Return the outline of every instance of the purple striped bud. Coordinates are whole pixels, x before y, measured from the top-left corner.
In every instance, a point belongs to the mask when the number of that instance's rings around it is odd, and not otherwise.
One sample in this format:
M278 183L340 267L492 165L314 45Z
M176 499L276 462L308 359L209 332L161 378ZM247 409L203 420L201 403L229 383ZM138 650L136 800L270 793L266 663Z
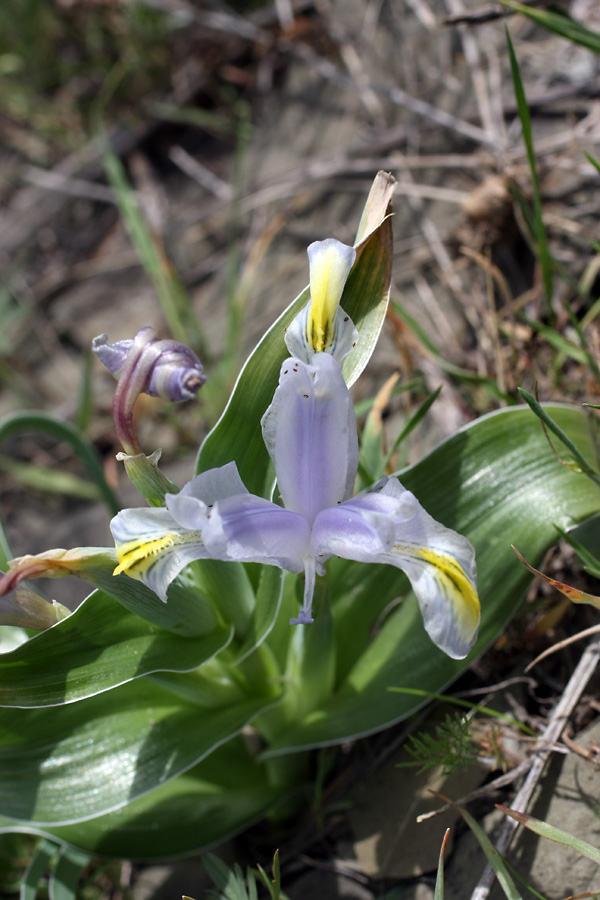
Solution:
M133 339L128 339L109 344L106 335L100 335L93 339L92 350L118 380L113 405L116 431L127 453L135 454L140 452L137 436L133 422L133 408L138 396L144 393L174 402L192 399L205 380L202 364L195 353L182 343L171 339L159 340L154 329L148 326L141 329Z

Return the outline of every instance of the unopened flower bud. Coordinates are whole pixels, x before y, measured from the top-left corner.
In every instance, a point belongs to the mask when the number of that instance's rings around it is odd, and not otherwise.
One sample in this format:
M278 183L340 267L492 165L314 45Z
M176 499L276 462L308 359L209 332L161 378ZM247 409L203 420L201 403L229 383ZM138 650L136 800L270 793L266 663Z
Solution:
M171 339L159 340L153 328L144 326L133 339L122 340L109 345L107 335L101 335L93 339L92 350L118 380L113 405L116 432L126 452L132 454L141 453L133 421L133 407L139 395L144 393L174 402L192 399L205 380L202 364L195 353L186 345Z

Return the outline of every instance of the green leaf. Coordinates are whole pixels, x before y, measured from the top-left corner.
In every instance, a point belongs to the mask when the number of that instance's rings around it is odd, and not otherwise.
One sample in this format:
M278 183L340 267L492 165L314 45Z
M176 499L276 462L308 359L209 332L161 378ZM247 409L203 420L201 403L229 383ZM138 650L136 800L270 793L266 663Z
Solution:
M590 354L584 349L576 345L559 333L553 328L538 322L530 318L524 312L519 312L519 317L524 321L535 331L541 335L556 349L567 357L585 365L589 365L590 361Z
M222 627L203 637L189 638L157 628L138 616L124 609L116 600L100 591L94 591L72 615L9 653L0 655L0 707L42 707L70 703L99 693L152 672L165 671L185 672L196 668L224 648L231 640L231 629Z
M600 477L598 473L598 459L597 452L592 458L592 465L585 457L573 441L557 423L552 417L544 406L528 392L525 389L519 388L519 392L535 414L546 427L556 435L572 455L574 462L580 471L592 479L595 483L600 484Z
M543 220L541 193L537 171L530 115L518 64L510 36L507 29L506 34L513 83L518 113L521 122L523 138L525 144L531 175L533 199L534 227L537 244L537 253L542 275L545 295L550 311L553 295L553 265L549 250L545 226Z
M512 398L500 390L495 380L455 365L445 360L444 356L424 328L420 326L416 319L409 314L396 300L392 299L392 306L394 311L408 326L429 354L434 357L436 365L446 372L459 380L483 386L491 396L508 404L513 404Z
M576 20L563 13L534 8L511 0L498 0L504 5L528 17L529 19L568 40L592 50L595 54L600 54L600 34L588 28Z
M274 625L280 609L283 589L283 572L276 567L264 565L261 569L260 577L255 606L243 643L237 654L236 664L247 658L268 636Z
M505 714L497 711L489 707L472 703L460 698L449 695L432 693L416 688L402 688L390 687L389 690L393 692L410 694L440 701L461 707L493 718L497 718L514 728L518 729L529 736L536 737L537 733L528 726Z
M281 790L268 784L264 771L249 754L240 740L234 739L218 749L207 758L187 772L115 811L75 825L49 826L16 823L0 817L0 831L23 831L44 835L101 855L147 860L181 856L214 844L241 830L266 814L280 796Z
M387 466L397 449L423 419L431 407L438 397L442 389L441 385L429 394L410 418L396 439L391 449L388 453L378 474L378 478L383 475Z
M175 339L185 343L192 343L196 349L203 350L203 339L197 322L194 316L185 288L165 255L164 250L157 236L151 231L139 206L119 157L106 146L103 157L106 174L116 194L120 213L126 230L147 274L151 278L158 296L165 319L172 335Z
M51 900L78 900L81 896L79 885L82 873L91 860L89 855L69 847L63 847L59 854L56 864L51 876L49 887L49 893Z
M523 900L522 896L517 889L509 873L504 860L502 856L495 847L475 819L463 808L459 807L459 811L469 826L480 845L494 871L507 900Z
M249 491L263 495L269 461L260 426L261 418L270 404L278 381L281 364L289 354L284 342L284 331L309 299L309 290L307 286L266 333L247 360L239 376L225 411L200 448L197 465L198 472L223 465L232 460L236 461L240 475ZM357 247L357 257L344 289L341 306L354 322L359 332L359 343L344 363L344 376L350 385L357 379L371 356L381 329L387 309L392 256L391 219L383 211L378 225Z
M124 574L113 575L117 562L115 550L110 548L76 548L72 550L55 550L32 556L21 557L15 560L6 578L10 581L18 573L21 578L56 577L75 575L117 600L125 608L150 622L170 631L190 637L212 633L219 623L219 618L213 606L187 573L177 578L169 587L168 602L164 604L156 594L140 582ZM6 589L11 590L15 585L14 580Z
M0 421L0 442L14 436L30 432L39 432L47 434L59 441L66 443L73 449L85 467L92 482L97 487L97 494L105 503L112 515L119 511L120 505L106 480L101 462L97 452L94 447L81 433L77 428L49 413L41 412L14 412Z
M268 753L279 753L341 741L382 729L406 717L425 702L422 698L388 692L391 685L441 693L499 634L514 611L531 578L513 554L510 543L515 543L530 561L539 562L557 537L555 525L566 529L600 511L600 488L557 462L535 417L525 407L504 410L485 416L458 432L417 464L399 475L403 484L415 493L427 511L442 523L466 535L476 547L482 618L478 641L466 661L452 661L433 645L425 633L417 603L401 573L392 567L372 566L335 559L331 561L331 590L337 662L337 690L332 697L271 744ZM595 460L596 448L588 417L577 407L558 406L547 408L553 419L568 435L585 461Z
M274 701L260 697L219 708L204 709L197 704L158 685L141 678L112 690L66 706L36 709L4 709L0 739L0 806L4 816L26 823L57 825L78 823L120 808L186 771L240 732L243 727Z
M20 894L20 900L36 900L38 893L38 887L40 879L48 872L52 861L57 855L58 849L55 843L49 840L43 840L36 849L23 876Z
M443 838L439 856L439 860L434 893L434 900L444 900L444 855L446 843L451 829L447 828Z
M578 838L563 830L521 812L497 804L497 808L533 832L552 841L569 847L592 860L597 864L600 864L600 849Z
M559 533L574 550L584 566L585 571L597 578L600 578L600 560L597 554L591 551L590 548L580 541L576 535L579 530L574 533L567 533L559 529ZM598 532L598 522L594 522L594 538Z

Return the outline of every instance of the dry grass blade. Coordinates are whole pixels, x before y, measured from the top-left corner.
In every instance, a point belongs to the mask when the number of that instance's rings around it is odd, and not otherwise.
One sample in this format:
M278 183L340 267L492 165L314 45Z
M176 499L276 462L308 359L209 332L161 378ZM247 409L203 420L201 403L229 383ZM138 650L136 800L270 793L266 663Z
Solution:
M578 633L558 642L545 650L526 666L525 672L528 672L537 664L544 659L565 648L583 639L594 635L600 633L600 624L586 629Z

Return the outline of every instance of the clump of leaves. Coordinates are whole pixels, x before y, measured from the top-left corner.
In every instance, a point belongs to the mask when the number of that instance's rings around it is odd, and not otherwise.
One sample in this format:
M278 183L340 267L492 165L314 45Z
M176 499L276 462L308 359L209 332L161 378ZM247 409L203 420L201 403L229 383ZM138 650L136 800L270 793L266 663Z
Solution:
M444 722L436 725L433 733L421 732L416 735L411 735L405 747L412 760L399 764L399 767L419 766L418 775L432 768L441 768L443 776L455 771L462 771L477 758L478 754L471 737L470 729L471 721L458 713L446 714Z
M210 853L205 854L203 858L204 867L218 890L208 890L207 895L213 900L258 900L257 884L263 884L269 892L271 900L287 900L286 896L281 890L281 885L279 861L279 852L276 851L273 858L273 877L272 881L262 867L258 864L256 869L248 869L246 878L241 868L237 863L231 869L216 856ZM182 900L193 900L184 896Z

